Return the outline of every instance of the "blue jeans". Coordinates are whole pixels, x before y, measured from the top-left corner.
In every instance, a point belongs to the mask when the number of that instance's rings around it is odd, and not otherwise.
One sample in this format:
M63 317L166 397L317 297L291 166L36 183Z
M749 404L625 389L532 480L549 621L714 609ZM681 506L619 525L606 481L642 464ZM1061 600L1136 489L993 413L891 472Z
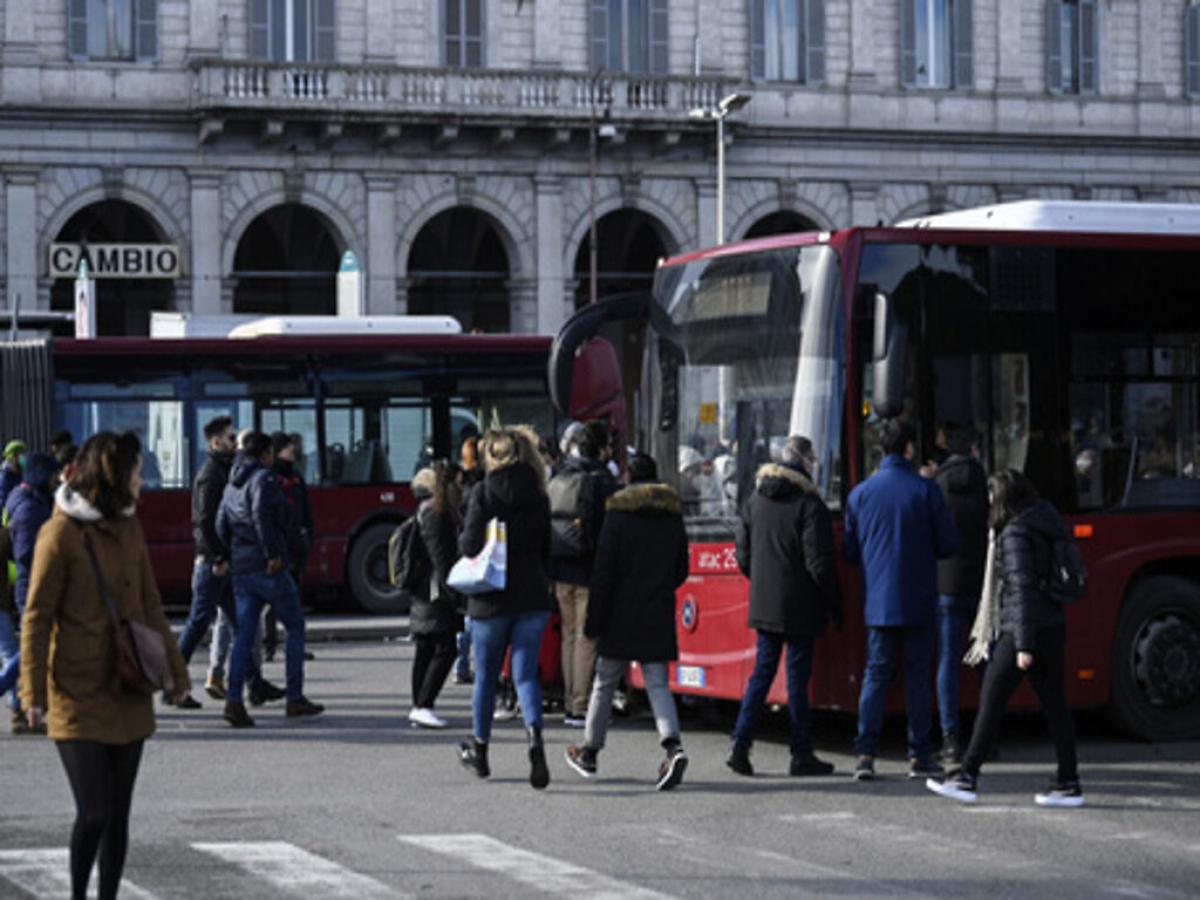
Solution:
M0 696L10 691L9 706L14 711L19 709L19 700L17 687L20 665L20 646L13 618L7 611L0 610Z
M959 678L968 630L973 622L974 612L957 597L941 596L939 600L938 619L939 632L938 637L937 692L941 729L943 736L958 735L960 720Z
M743 698L732 737L734 744L749 748L761 718L770 687L775 677L785 642L787 646L787 668L788 704L791 732L791 752L794 757L806 757L812 753L809 717L808 689L811 672L814 640L812 636L784 635L759 630L757 634L756 662Z
M262 572L233 576L233 592L237 607L237 624L244 623L244 627L235 626L235 638L230 662L227 697L229 702L243 703L243 688L247 670L251 664L251 655L258 631L257 627L264 605L270 605L286 629L286 694L289 702L303 698L303 675L305 636L305 623L298 590L290 574L286 571L274 576Z
M472 621L470 617L464 617L464 630L458 633L456 641L457 656L455 660L454 671L460 680L466 680L471 675L471 653L472 631Z
M855 752L862 756L877 756L884 717L887 689L893 671L898 647L903 647L905 666L905 684L908 725L908 756L925 762L931 759L931 709L930 682L936 627L931 623L926 626L894 627L868 627L867 642L867 662L860 696L858 732L855 741Z
M550 615L548 611L507 614L472 620L472 639L476 665L476 675L472 697L474 738L485 743L490 739L497 683L501 673L506 647L512 645L512 674L526 727L542 727L542 696L538 667L541 643Z
M234 603L230 575L220 576L213 573L211 561L199 557L195 560L191 584L192 600L189 615L178 640L178 647L185 661L189 663L196 647L213 621L218 608L222 609L232 619L236 620L236 607Z

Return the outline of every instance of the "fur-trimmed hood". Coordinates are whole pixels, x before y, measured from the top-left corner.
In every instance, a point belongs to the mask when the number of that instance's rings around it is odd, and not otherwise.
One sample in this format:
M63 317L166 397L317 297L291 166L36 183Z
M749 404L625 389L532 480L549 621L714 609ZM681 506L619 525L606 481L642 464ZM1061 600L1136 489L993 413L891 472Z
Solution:
M615 493L607 500L606 509L610 512L621 512L637 514L648 514L678 515L682 512L679 494L671 486L660 483L645 483L628 486Z
M816 494L816 488L808 477L797 469L787 465L776 463L768 463L761 466L756 473L756 491L772 499L780 499L804 492Z
M103 518L102 512L80 494L72 489L69 485L62 484L55 493L55 505L68 516L80 522L89 523L100 522ZM121 512L122 517L132 517L136 511L136 505L131 505Z

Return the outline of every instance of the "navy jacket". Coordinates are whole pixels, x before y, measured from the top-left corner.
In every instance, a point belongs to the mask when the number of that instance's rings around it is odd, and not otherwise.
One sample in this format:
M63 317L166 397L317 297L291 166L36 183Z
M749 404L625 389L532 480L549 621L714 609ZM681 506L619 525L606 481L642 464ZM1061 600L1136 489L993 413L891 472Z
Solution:
M54 458L44 453L33 453L28 456L25 469L24 480L9 493L6 507L12 540L13 554L17 569L16 598L18 609L23 611L28 591L37 535L42 525L52 516L53 508L50 484L57 467Z
M259 461L239 454L235 460L217 515L217 533L222 544L229 549L231 573L237 575L265 573L268 560L281 557L286 570L289 563L286 533L288 512L285 499L272 470L263 466Z
M22 476L15 471L5 461L0 467L0 509L7 509L7 500L10 494L22 480Z
M848 562L862 564L865 592L865 624L870 627L917 626L931 625L936 617L938 597L938 561L958 552L958 536L941 491L934 481L919 476L905 457L895 454L885 457L878 472L850 492L845 519L844 556Z

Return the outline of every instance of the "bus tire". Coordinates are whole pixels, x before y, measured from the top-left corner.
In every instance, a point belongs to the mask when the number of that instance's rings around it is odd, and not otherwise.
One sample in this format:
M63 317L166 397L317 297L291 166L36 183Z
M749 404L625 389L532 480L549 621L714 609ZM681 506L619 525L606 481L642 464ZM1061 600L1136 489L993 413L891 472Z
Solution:
M389 583L387 571L387 547L389 538L397 526L391 522L381 522L365 528L352 543L347 562L347 580L353 599L358 606L367 612L379 615L401 615L408 613L409 601L407 594Z
M1112 662L1111 709L1118 724L1135 735L1149 741L1170 741L1191 739L1200 736L1200 585L1188 578L1161 575L1144 579L1133 588L1120 614L1114 642Z

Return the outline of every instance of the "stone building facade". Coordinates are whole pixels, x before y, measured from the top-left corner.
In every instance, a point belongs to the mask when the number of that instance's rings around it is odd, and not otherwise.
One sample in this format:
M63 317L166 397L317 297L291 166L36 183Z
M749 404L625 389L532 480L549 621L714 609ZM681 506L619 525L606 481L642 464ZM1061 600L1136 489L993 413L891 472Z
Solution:
M688 115L740 90L753 99L727 118L727 238L801 227L835 228L1024 197L1200 202L1200 13L1186 0L199 0L5 0L0 6L0 279L5 304L40 309L69 307L69 279L52 277L51 245L174 245L181 261L174 278L113 277L99 282L102 327L110 333L142 331L152 308L203 313L333 311L332 276L342 252L353 250L366 272L369 313L450 312L483 329L551 333L587 295L589 213L596 213L601 292L642 286L658 256L717 242L714 122ZM597 177L588 178L593 136Z

